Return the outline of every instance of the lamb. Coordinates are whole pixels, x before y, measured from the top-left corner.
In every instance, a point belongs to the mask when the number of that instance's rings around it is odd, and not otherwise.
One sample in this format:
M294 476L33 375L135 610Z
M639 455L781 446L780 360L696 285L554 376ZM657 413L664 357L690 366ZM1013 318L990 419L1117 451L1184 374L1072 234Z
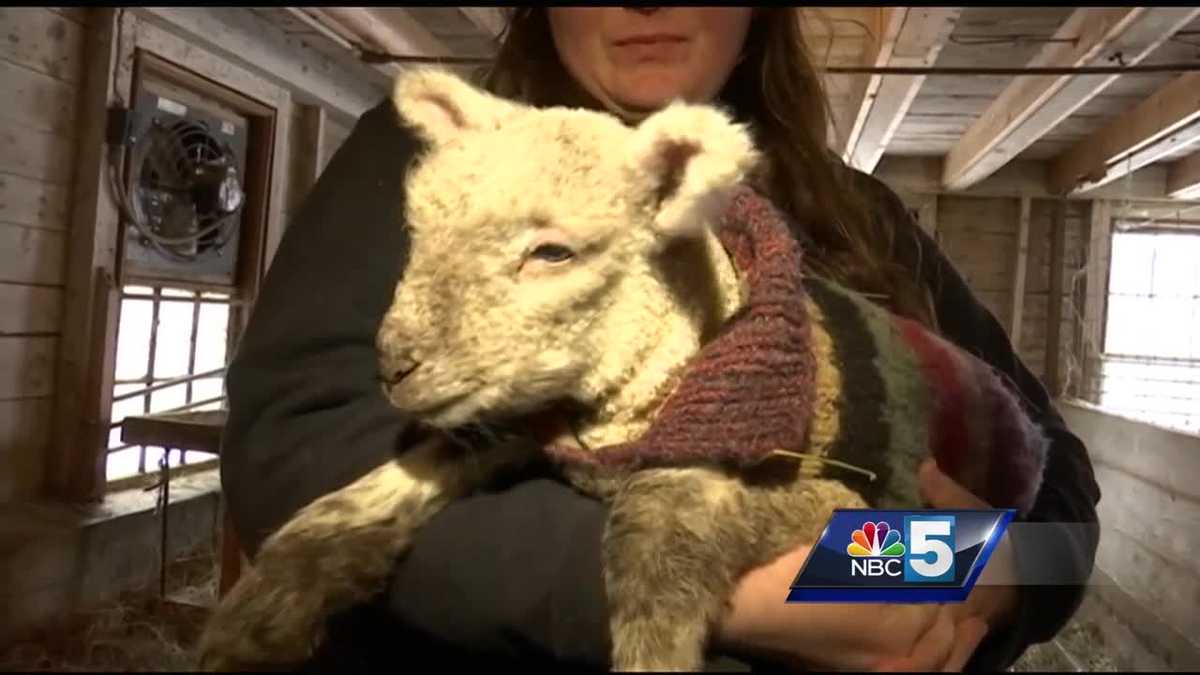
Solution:
M419 69L400 76L392 96L398 115L430 145L403 185L412 247L408 267L377 334L384 393L398 410L460 441L448 446L418 432L403 453L350 485L313 502L265 542L255 562L216 610L201 640L201 667L222 670L292 666L308 658L327 616L376 594L416 530L443 506L507 470L549 456L579 489L611 501L604 560L615 670L694 670L699 668L712 629L741 574L817 536L835 508L916 506L915 465L931 452L945 469L994 505L1028 509L1040 481L1046 442L1000 377L975 358L836 285L800 275L800 248L769 204L746 186L761 160L748 130L714 107L674 103L633 128L604 113L562 108L536 109L493 97L442 71ZM575 443L541 443L520 430L522 417L563 401L579 410Z

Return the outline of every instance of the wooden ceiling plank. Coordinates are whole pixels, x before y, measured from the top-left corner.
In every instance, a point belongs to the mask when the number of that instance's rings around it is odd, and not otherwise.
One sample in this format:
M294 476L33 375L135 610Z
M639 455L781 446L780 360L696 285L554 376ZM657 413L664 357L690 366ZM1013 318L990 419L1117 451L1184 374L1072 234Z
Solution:
M1115 81L1120 75L1017 76L965 133L947 155L942 182L947 189L963 189L985 178L1019 154ZM1111 65L1114 55L1119 53L1124 64L1133 65L1139 62L1200 13L1200 7L1099 7L1077 9L1053 35L1059 42L1048 42L1027 65L1031 67L1074 67Z

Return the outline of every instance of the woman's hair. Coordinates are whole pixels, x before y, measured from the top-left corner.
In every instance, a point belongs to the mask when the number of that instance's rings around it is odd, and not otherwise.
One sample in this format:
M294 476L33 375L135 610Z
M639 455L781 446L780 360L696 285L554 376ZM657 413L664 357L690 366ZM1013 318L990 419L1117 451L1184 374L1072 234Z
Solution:
M859 292L887 299L880 301L894 311L931 325L933 320L926 293L914 270L906 269L893 260L892 247L896 231L890 218L882 216L855 175L827 146L828 102L820 76L810 61L796 10L788 7L762 7L755 10L742 55L717 101L739 120L748 124L767 160L755 182L792 221L806 245L806 266L812 274L827 277ZM524 7L513 10L497 57L484 76L484 87L497 95L537 106L567 105L596 106L564 68L557 54L545 8Z

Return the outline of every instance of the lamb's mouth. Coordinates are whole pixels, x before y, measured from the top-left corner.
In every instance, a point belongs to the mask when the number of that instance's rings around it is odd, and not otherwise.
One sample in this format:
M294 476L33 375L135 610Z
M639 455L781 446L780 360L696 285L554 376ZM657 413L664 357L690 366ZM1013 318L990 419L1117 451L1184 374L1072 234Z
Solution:
M411 395L412 387L402 387L397 383L388 387L388 397L393 406L405 414L410 415L430 425L444 429L467 421L463 411L469 412L472 407L469 400L474 398L474 392L465 392L435 399L423 399Z
M474 392L467 392L439 400L421 414L429 423L445 430L449 430L473 424L478 422L478 406L474 404L475 399Z
M429 408L419 414L413 413L415 423L408 425L400 444L409 447L421 443L434 435L438 436L465 450L484 450L518 438L529 437L528 431L518 418L507 419L482 417L469 403L470 394L464 394L437 404L436 408Z

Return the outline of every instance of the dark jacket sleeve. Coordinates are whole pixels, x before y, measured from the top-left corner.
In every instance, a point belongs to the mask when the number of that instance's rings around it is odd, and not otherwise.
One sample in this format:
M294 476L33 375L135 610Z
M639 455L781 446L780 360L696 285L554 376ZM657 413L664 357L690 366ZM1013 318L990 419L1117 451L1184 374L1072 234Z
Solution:
M375 333L405 266L408 243L403 217L403 178L419 147L410 131L399 126L389 103L385 102L362 116L288 225L228 372L229 417L223 441L221 475L230 513L247 553L253 555L266 537L308 503L347 484L393 456L407 421L389 406L378 385ZM542 478L460 501L425 526L415 541L415 553L400 561L389 600L399 618L465 649L550 653L565 659L607 663L607 608L604 602L599 550L605 516L603 507L559 482Z
M416 146L386 122L387 111L381 107L362 117L290 222L266 276L227 373L229 415L222 442L222 484L240 539L248 554L254 555L264 539L307 503L341 487L383 463L391 455L404 421L389 409L379 390L373 342L377 324L386 308L404 262L408 242L400 218L402 174Z
M1000 322L973 294L963 278L933 241L915 222L896 195L875 178L865 178L878 198L880 215L892 222L896 229L895 250L897 258L918 273L931 290L938 327L945 337L998 369L1016 385L1034 421L1041 425L1051 441L1041 489L1026 521L1053 524L1062 535L1056 538L1038 537L1036 551L1016 540L1014 549L1017 567L1039 565L1038 575L1018 573L1027 578L1086 579L1092 570L1099 537L1097 510L1100 492L1085 445L1068 428L1043 384L1020 360ZM1062 629L1081 604L1086 587L1082 585L1040 586L1020 585L1018 613L1012 626L992 632L976 653L968 670L989 671L1006 669L1032 644L1049 640ZM1051 543L1057 550L1044 550ZM1053 564L1056 570L1044 569Z

